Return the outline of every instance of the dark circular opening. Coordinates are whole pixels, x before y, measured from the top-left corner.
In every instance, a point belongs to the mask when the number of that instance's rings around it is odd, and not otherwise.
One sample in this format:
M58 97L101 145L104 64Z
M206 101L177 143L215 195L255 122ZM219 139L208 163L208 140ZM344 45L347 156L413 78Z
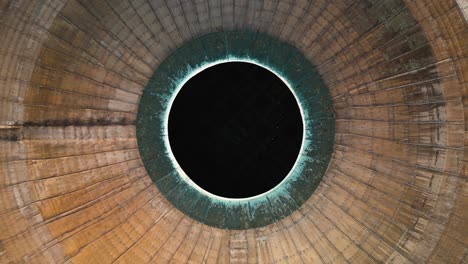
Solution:
M299 107L295 98L290 89L275 74L264 68L251 63L239 62L230 62L216 65L202 71L185 83L172 104L168 121L169 140L172 151L177 161L186 174L200 187L213 194L230 198L242 198L254 196L272 189L284 179L292 168L300 151L303 133L303 125Z

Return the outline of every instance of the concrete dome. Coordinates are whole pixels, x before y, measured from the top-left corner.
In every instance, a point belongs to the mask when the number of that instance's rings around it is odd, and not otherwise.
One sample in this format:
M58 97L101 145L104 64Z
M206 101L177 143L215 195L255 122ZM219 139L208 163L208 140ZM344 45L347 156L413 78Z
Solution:
M468 193L465 140L468 86L468 6L466 0L296 0L275 1L219 0L174 1L144 0L58 0L26 1L0 0L0 204L0 263L111 263L187 263L468 263ZM297 48L317 69L331 94L336 120L334 151L323 181L304 205L285 218L264 227L242 230L224 230L205 225L185 215L164 198L148 176L139 155L135 124L139 102L145 86L160 63L174 51L192 39L209 33L229 30L247 30L267 34Z

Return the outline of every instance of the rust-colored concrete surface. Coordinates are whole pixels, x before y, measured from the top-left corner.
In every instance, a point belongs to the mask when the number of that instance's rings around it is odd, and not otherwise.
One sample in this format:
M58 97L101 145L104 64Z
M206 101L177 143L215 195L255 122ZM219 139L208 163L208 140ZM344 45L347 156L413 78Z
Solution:
M468 192L466 159L468 99L468 4L466 0L284 0L279 1L215 0L178 1L140 0L0 0L0 263L148 263L384 263L468 263ZM301 208L282 220L262 228L243 230L221 230L198 223L174 208L158 191L146 173L137 148L135 122L140 97L147 82L160 63L174 50L195 37L211 32L234 29L259 31L278 38L296 47L315 65L331 92L336 118L336 128L334 152L324 180L312 196Z

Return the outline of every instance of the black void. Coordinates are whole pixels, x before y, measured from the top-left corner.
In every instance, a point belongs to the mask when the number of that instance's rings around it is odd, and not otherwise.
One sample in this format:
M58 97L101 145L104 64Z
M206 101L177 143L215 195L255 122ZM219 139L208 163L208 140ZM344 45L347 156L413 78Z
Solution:
M183 170L198 186L215 195L230 198L245 198L263 193L275 187L288 175L298 157L303 137L303 124L299 106L292 92L283 81L270 71L254 64L242 62L230 62L216 65L202 71L185 83L177 95L171 107L168 122L169 141L173 155Z

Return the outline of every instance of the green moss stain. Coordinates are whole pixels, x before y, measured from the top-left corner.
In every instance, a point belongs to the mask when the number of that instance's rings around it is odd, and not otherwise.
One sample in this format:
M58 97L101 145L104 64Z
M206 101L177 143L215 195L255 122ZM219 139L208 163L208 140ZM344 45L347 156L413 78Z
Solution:
M137 120L137 134L139 150L147 172L162 194L177 208L194 219L208 225L225 229L244 229L265 226L286 217L301 206L312 194L320 182L326 170L332 153L334 138L334 115L328 90L321 80L316 70L304 56L292 46L267 35L254 32L231 32L212 33L194 40L179 48L158 67L145 89L140 102ZM204 67L230 60L248 61L270 69L283 79L293 91L301 108L304 122L304 139L299 157L291 172L278 186L263 194L245 199L230 199L213 195L196 186L179 167L170 150L166 133L167 116L173 99L184 82Z

